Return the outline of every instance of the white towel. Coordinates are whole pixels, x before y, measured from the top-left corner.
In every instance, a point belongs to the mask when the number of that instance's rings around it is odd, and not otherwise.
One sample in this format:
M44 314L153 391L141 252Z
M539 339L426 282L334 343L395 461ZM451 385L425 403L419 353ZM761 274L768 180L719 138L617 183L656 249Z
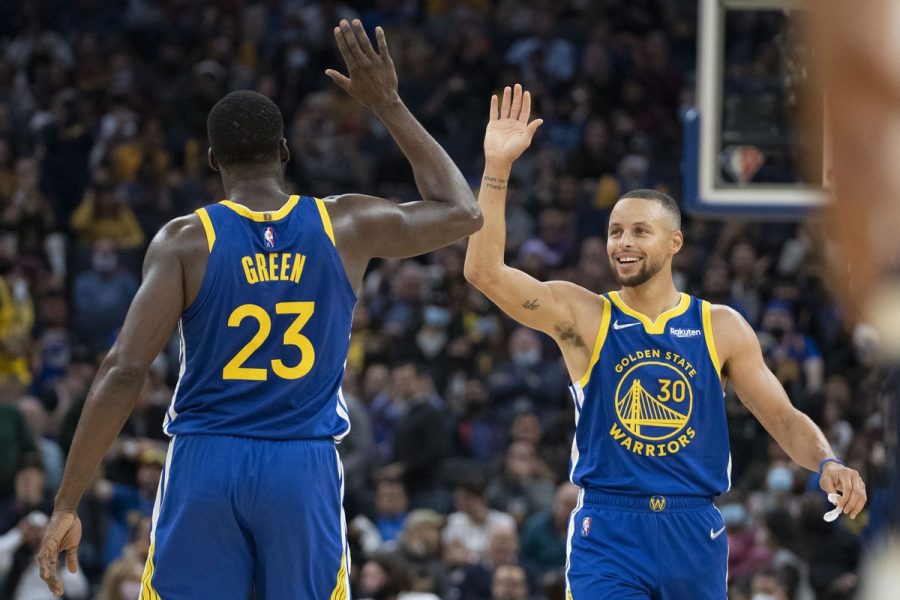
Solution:
M837 505L841 498L841 495L836 493L829 493L827 498L829 502L830 502L836 506L835 508L824 514L823 519L827 522L832 522L836 520L840 515L842 511L841 507L837 507Z

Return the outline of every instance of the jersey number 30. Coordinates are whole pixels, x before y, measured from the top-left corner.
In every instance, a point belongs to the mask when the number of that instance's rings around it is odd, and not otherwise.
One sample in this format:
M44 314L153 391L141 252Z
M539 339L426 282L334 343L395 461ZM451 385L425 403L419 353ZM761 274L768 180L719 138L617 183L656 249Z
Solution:
M228 320L228 327L239 327L245 318L254 318L258 323L258 330L250 340L224 367L222 375L224 380L242 380L265 381L268 376L268 370L264 368L243 367L248 358L268 339L272 327L271 318L263 307L253 304L244 304L233 310ZM298 315L283 334L283 345L297 347L300 351L300 362L294 366L287 366L279 359L270 360L272 371L279 377L290 380L298 379L310 373L315 360L315 352L311 341L300 332L314 312L314 302L283 302L275 304L275 314L290 314Z

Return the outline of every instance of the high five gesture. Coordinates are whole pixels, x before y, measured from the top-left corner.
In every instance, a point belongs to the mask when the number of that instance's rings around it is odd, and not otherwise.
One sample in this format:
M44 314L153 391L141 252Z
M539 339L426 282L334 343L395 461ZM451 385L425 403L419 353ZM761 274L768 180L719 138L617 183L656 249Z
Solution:
M498 99L496 95L491 97L490 112L490 119L486 130L484 142L485 158L487 162L496 161L504 163L512 163L529 147L534 134L543 122L540 118L529 123L531 108L531 94L523 90L520 84L516 84L513 90L506 86L498 107Z
M340 52L348 68L349 78L332 69L327 69L325 73L339 86L363 104L374 110L399 100L398 91L398 78L388 50L383 29L379 26L375 29L378 48L376 52L358 19L351 24L345 20L341 21L338 27L334 27L334 35Z

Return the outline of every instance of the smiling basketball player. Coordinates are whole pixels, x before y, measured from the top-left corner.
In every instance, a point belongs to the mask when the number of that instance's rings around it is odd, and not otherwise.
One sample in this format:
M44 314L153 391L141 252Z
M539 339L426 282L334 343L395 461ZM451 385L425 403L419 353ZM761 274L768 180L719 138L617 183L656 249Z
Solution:
M565 281L542 282L504 264L506 186L513 161L527 148L541 120L529 122L530 96L519 88L505 88L500 106L494 96L484 143L487 164L478 200L484 216L484 228L470 238L465 267L465 277L515 320L550 335L559 345L571 377L576 419L570 469L571 481L583 489L569 525L567 575L569 599L722 599L726 597L727 543L722 519L712 500L730 488L730 458L723 389L726 378L730 379L738 395L793 460L811 471L819 470L822 490L842 493L839 508L854 518L866 503L865 487L858 473L838 462L824 434L807 416L793 408L781 385L765 365L755 332L734 310L678 292L672 279L672 258L683 246L680 211L671 196L651 190L636 190L623 195L612 209L608 229L607 253L621 290L600 295Z

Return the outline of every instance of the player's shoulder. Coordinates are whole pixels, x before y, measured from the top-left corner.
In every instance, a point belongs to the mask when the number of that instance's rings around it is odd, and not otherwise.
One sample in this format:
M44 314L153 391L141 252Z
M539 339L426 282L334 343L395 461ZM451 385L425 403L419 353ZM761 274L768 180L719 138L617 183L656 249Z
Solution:
M709 302L709 307L711 319L714 326L720 325L724 327L744 327L749 328L750 326L744 317L736 310L728 305Z
M722 360L733 351L739 351L749 345L758 345L758 339L754 330L744 317L732 307L722 304L710 303L710 313L711 323L716 345L719 347Z
M205 229L199 216L195 212L171 220L160 229L151 241L148 251L157 254L163 254L181 256L189 256L198 251L208 252L208 246Z

